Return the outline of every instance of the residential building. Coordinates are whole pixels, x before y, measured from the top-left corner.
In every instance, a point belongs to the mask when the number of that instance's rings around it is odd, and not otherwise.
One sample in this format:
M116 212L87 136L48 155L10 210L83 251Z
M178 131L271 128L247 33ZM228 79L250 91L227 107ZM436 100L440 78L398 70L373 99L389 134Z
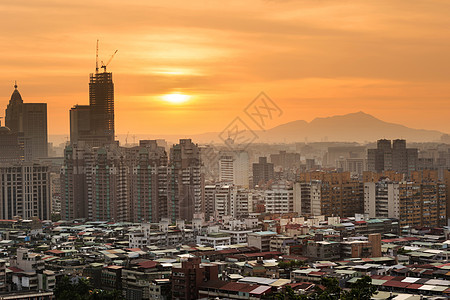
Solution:
M270 189L264 191L265 211L268 213L288 213L294 211L294 192L292 186L288 185L284 182L280 182L272 185Z
M258 248L262 252L266 252L270 251L270 243L271 239L277 235L277 233L272 231L258 231L260 232L255 232L248 234L248 243L249 247L254 247Z
M378 182L366 182L364 185L364 202L365 212L372 218L398 218L401 226L425 226L430 227L441 226L446 223L446 189L445 184L438 182L412 182L408 181L394 182L386 180L382 180Z
M207 281L218 280L218 266L214 264L201 264L201 260L199 257L195 257L181 262L181 267L172 267L172 299L188 300L189 299L199 299L199 289L202 284Z
M259 157L259 162L257 163L253 163L253 187L267 184L269 181L274 179L274 167L273 163L268 163L267 161L267 157Z
M413 171L417 170L418 154L418 149L414 148L406 148L406 141L399 139L393 141L391 145L391 140L386 140L377 140L377 149L368 149L368 170L374 172L380 173L386 170L392 170L400 173L409 174Z
M192 143L191 139L181 139L179 144L173 145L170 151L168 190L169 195L168 200L168 217L174 221L177 219L183 219L190 222L195 214L203 212L203 194L204 178L201 172L201 166L200 151L198 145Z
M51 213L51 203L50 174L48 166L29 162L10 164L0 166L0 215L1 219L11 219L18 217L25 219L39 218L41 220L46 220L50 219Z
M355 214L364 212L364 207L363 184L357 180L351 178L349 172L337 173L314 172L310 173L304 173L300 174L300 185L296 185L296 209L304 215L311 215L316 216L320 215L331 216L338 216L343 217L354 216ZM300 197L300 204L297 202Z

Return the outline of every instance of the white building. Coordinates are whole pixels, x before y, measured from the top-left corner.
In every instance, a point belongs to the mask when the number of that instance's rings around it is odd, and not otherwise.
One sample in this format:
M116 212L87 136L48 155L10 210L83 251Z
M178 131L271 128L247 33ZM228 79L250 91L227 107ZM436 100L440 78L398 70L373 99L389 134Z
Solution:
M220 182L248 188L249 186L249 154L245 151L235 151L231 152L222 152L219 161L219 178Z
M399 210L400 208L399 185L398 183L390 182L386 180L383 180L378 182L368 182L364 183L364 207L365 213L369 215L370 218L399 218L400 214Z
M276 184L278 185L273 185L271 190L266 190L264 193L265 208L266 212L271 213L288 213L294 211L294 192L292 188L287 186L283 184Z
M231 238L230 234L222 232L213 232L215 233L210 233L206 235L201 236L197 236L197 244L202 245L210 245L216 249L219 246L224 246L231 245Z

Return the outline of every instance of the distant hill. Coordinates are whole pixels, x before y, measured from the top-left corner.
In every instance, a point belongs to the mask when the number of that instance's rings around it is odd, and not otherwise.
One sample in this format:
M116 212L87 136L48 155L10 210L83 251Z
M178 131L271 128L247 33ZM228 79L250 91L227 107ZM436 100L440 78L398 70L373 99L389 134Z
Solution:
M288 143L295 142L319 142L323 141L336 142L373 142L379 139L396 139L400 138L405 139L409 142L439 142L444 133L434 130L413 129L402 125L385 122L370 115L363 112L345 114L323 118L317 118L310 122L299 120L280 125L266 131L255 131L259 138L254 142L266 142L273 143L284 142ZM181 133L177 135L138 134L134 137L136 141L143 139L166 139L169 143L173 143L177 141L181 138L191 138L195 142L199 143L222 142L219 138L219 132L208 132L206 133L189 135ZM60 136L53 136L53 141L57 144L68 138L62 135ZM118 137L122 144L125 142L126 134L119 134ZM127 139L131 142L131 136Z
M260 134L260 139L266 141L284 141L288 142L309 140L307 141L355 141L359 142L374 141L381 138L392 139L402 138L410 142L430 142L439 141L441 137L444 133L433 130L413 129L402 125L385 122L363 112L347 114L323 118L317 118L309 123L301 120L291 122L275 127Z

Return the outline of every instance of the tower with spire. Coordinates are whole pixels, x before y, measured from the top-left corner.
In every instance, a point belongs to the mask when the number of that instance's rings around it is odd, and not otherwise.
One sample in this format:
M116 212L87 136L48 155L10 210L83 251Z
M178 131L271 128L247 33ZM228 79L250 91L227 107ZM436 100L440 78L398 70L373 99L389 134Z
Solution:
M21 131L20 125L21 121L20 122L22 111L23 105L23 101L21 95L18 90L17 82L15 82L14 86L14 90L12 94L8 105L5 114L5 126L7 127L13 132L17 133Z
M19 135L23 141L24 149L24 158L27 162L37 158L48 157L47 115L47 103L24 103L24 102L18 88L17 82L14 83L14 90L6 109L5 118L5 125L10 129L12 133Z

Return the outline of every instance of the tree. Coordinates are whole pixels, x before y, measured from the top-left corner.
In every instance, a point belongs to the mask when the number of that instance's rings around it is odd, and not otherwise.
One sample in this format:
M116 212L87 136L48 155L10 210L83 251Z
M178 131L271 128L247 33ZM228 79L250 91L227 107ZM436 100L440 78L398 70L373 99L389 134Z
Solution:
M373 295L377 293L377 287L372 284L372 279L368 276L364 276L356 281L352 286L352 287L350 291L344 291L342 299L345 300L357 299L364 300L369 300L371 299Z
M295 293L295 292L290 285L286 285L286 286L283 291L271 294L268 295L263 297L263 299L272 300L307 300L308 298L307 296L303 295L299 295Z
M342 290L340 286L339 287L339 282L336 278L332 278L322 277L321 282L321 284L326 288L323 290L318 289L318 290L315 296L313 296L313 299L324 300L335 300L340 299Z
M57 222L61 220L61 215L58 213L52 213L51 216L51 221L53 222Z
M120 292L116 290L108 291L97 289L93 289L93 287L89 280L85 278L79 278L76 283L72 283L69 277L65 276L58 282L55 288L54 292L56 300L122 300L123 298Z

